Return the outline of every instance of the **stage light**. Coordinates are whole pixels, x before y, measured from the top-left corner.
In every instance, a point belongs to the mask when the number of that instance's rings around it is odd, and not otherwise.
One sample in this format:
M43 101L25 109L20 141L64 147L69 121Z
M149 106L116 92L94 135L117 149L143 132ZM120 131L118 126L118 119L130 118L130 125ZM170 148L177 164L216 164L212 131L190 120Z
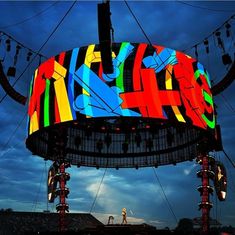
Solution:
M145 127L146 129L150 129L150 125L148 123Z
M21 48L20 44L19 46L18 44L16 47L16 55L18 55Z
M16 68L14 67L9 67L7 72L7 76L14 77L15 77L16 73Z
M174 136L169 129L168 131L167 129L167 142L168 146L172 146L172 144L174 141Z
M231 35L230 31L231 25L227 22L225 26L226 28L226 36L229 37L230 37L230 33Z
M32 52L29 51L27 55L27 61L30 61L31 55L32 57Z
M218 46L224 50L224 47L223 42L220 36L221 34L222 33L218 31L216 32L215 33L215 34L217 38Z
M85 131L85 135L87 138L88 140L90 138L92 134L92 130L91 129L89 125Z
M153 140L149 137L146 141L146 147L149 151L150 152L151 152L153 145Z
M101 151L103 148L103 140L102 142L101 137L96 143L96 148L97 148L99 153L101 153Z
M81 140L80 136L79 136L75 137L75 138L74 142L76 147L77 147L78 149L81 144Z
M227 65L232 63L232 60L229 54L227 53L223 55L222 56L222 61L224 65Z
M138 132L135 137L135 140L137 147L140 147L141 141L142 139L140 134Z
M107 146L108 149L111 144L112 140L112 139L110 134L107 134L104 139L105 143Z
M198 58L198 54L197 45L195 45L195 54L196 58Z
M209 51L209 43L208 39L205 39L204 42L204 44L206 48L206 52L208 55Z
M6 49L8 53L11 49L11 40L8 38L6 41L6 43L7 49Z
M128 145L130 145L126 142L123 142L122 145L122 149L124 153L127 153L128 151Z

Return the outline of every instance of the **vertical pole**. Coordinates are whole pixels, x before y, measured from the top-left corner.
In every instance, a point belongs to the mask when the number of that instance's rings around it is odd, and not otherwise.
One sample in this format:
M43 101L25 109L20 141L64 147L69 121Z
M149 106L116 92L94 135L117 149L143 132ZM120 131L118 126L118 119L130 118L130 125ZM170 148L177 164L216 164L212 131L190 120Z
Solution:
M49 212L48 199L48 194L46 194L46 211ZM47 175L47 163L45 159L45 175ZM46 176L46 185L48 185L48 179Z
M57 178L59 182L59 187L56 191L56 195L59 196L59 205L58 203L56 207L58 214L59 212L59 231L62 232L66 231L66 212L69 212L69 207L67 203L66 202L66 198L69 193L69 189L66 186L66 182L70 179L70 175L64 170L70 165L66 162L65 158L66 154L67 136L67 129L63 127L62 127L57 130L56 137L56 148L57 154L58 152L57 158L59 165L59 172L57 176Z
M199 204L199 210L200 208L202 213L201 220L201 234L203 235L207 235L209 234L210 226L210 209L212 208L212 204L210 201L210 195L213 191L213 189L210 185L210 178L214 180L214 173L211 169L210 164L211 166L211 163L214 159L208 155L208 141L205 137L198 145L199 155L197 159L197 161L202 167L200 168L202 169L197 172L197 176L201 179L202 185L198 187L198 191L200 192L201 197L201 201Z
M65 184L66 184L64 176L65 174L65 166L64 162L61 162L60 167L60 172L59 189L60 189L59 198L60 203L58 204L60 205L59 210L59 222L60 232L64 232L66 229L65 221L66 205L67 207L65 196Z
M207 235L209 232L209 219L210 215L209 198L208 185L209 187L209 178L208 173L209 169L208 156L204 154L203 153L202 160L202 192L201 201L202 219L202 234L205 235L203 234Z

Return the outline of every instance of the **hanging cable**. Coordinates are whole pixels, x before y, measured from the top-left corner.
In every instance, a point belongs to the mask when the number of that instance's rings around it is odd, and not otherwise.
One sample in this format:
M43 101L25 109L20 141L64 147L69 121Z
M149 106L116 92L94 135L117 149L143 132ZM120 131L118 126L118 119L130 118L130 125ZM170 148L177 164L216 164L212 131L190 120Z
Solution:
M225 26L226 28L226 23L227 25L229 21L233 19L234 19L235 15L234 13L232 16L231 16L224 22L211 33L208 35L202 40L192 46L191 46L184 50L181 51L184 52L185 52L195 47L195 45L198 45L204 43L204 41L209 39L210 37L214 35L216 31L223 29L221 28Z
M126 0L124 0L125 3L131 14L140 28L142 32L151 46L153 47L151 48L154 48L152 43L151 42L149 38L145 32L143 28L137 18L134 13L131 9L129 5ZM155 49L156 54L161 62L164 64L164 62ZM169 74L173 74L172 73L166 66L166 70L167 70ZM202 122L203 122L202 118L196 113L199 118L201 121ZM190 102L191 101L187 99L187 100L190 105L191 106L192 106ZM158 63L154 57L153 59L155 60L156 64L158 64Z
M40 53L41 51L48 42L53 35L62 23L66 17L72 9L76 3L77 1L77 0L72 3L72 4L66 12L65 14L53 30L45 41L39 49L32 59L28 64L23 71L15 81L12 86L13 87L15 86L18 81L24 74L27 70L38 55L40 55ZM6 98L7 94L5 94L0 101L0 103Z
M222 150L224 154L232 166L235 168L235 165L231 158L228 156L224 149Z
M97 198L102 184L107 170L107 167L106 167L101 180L96 194L94 200L90 209L90 213L92 213L93 209L94 209Z
M230 163L228 159L226 158L225 157L226 161L226 169L229 177L229 181L232 182L226 186L229 187L230 187L231 191L233 191L235 194L235 183L233 175L233 172L231 171L229 166L228 166Z
M230 111L234 113L235 113L235 109L229 102L221 92L220 94L223 100L225 105L228 109Z
M18 124L10 136L7 141L3 146L3 150L6 148L14 136L17 131L20 127L27 116L27 111L26 111L23 117Z
M126 0L124 0L125 3L131 14L135 20L142 32L148 41L151 46L152 44L149 38L145 32L143 28L135 15L131 9L129 5Z
M154 172L154 174L158 182L158 185L159 183L161 189L164 196L169 209L173 216L177 225L178 221L178 220L169 201L164 190L162 185L156 172L155 168L152 168Z
M44 173L44 169L42 169L41 178L40 177L40 182L37 193L36 194L35 200L32 206L32 212L35 212L36 210L36 209L38 202L39 196L41 189L43 179Z
M144 35L148 42L151 46L153 49L154 47L149 37L148 37L140 23L134 13L131 9L129 5L126 0L124 0L125 3L128 9L138 25ZM155 51L157 56L162 63L163 65L164 63L164 62L157 52L155 49ZM167 70L169 74L173 74L172 73L166 66L166 70ZM156 63L157 65L158 63L155 58L153 58Z
M200 6L196 5L193 5L187 2L182 1L178 1L178 0L176 2L189 6L194 8L198 8L204 10L212 11L217 12L235 12L235 10L230 10L218 9L214 9Z
M27 18L25 18L25 19L15 23L3 26L0 26L0 29L4 29L12 27L17 26L26 22L44 13L50 9L52 7L56 5L59 1L57 1L53 3L46 8L39 12Z

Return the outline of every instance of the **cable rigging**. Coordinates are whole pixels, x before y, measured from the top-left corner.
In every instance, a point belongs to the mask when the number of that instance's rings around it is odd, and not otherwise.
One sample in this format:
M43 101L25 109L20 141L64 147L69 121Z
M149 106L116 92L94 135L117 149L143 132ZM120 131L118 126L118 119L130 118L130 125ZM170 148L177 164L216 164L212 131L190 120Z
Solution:
M225 151L224 149L222 150L225 156L233 167L235 168L235 163L233 161L228 155Z
M24 74L30 66L35 59L40 53L44 47L48 42L53 35L57 30L67 16L70 12L74 6L76 4L77 0L72 3L72 4L61 19L56 26L52 31L45 41L41 46L30 62L29 62L25 68L19 76L15 81L12 86L13 88L19 80ZM2 98L0 101L0 103L6 98L7 94L7 92Z
M23 117L18 124L10 136L6 142L3 146L3 149L5 149L8 145L16 133L17 131L23 123L25 119L27 116L27 111L26 111Z
M218 9L214 9L201 6L195 5L192 4L187 2L181 1L176 1L176 2L189 6L194 8L198 8L204 10L212 11L217 12L234 12L235 10L230 10Z
M43 167L40 179L40 181L37 193L36 192L35 200L32 206L32 212L35 212L36 210L39 198L39 195L40 193L43 180L44 173L45 171Z
M223 100L225 105L228 109L230 111L234 113L235 113L235 109L234 108L230 103L221 92L220 94Z
M15 23L3 26L0 26L0 29L4 29L16 26L24 23L40 15L41 15L47 11L52 7L56 5L59 1L57 1L53 3L41 11L35 14L20 21Z
M163 194L165 198L165 200L169 209L172 214L172 215L175 220L176 224L178 223L178 220L169 201L165 192L158 176L156 172L155 168L152 168L154 172L154 174L157 180L158 184L159 184Z
M97 190L97 193L96 194L93 202L90 209L90 212L91 214L95 206L97 198L99 194L101 187L102 184L106 173L107 171L107 167L106 167L101 180Z

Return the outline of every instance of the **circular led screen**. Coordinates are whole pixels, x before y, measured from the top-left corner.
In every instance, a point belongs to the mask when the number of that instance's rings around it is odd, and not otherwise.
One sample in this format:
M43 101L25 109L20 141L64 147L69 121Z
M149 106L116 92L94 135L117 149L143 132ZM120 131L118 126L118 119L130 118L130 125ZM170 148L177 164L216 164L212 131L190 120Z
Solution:
M215 119L209 74L198 61L181 52L160 46L137 43L124 42L112 44L113 74L103 74L101 55L99 45L91 45L63 52L56 56L49 59L40 65L36 71L32 80L29 100L28 117L29 117L27 147L36 154L51 159L56 159L48 153L51 131L62 125L66 125L68 138L66 146L66 155L74 164L93 165L98 162L93 158L105 159L101 165L109 164L106 160L112 156L129 158L128 153L143 157L150 155L156 158L150 165L154 165L161 153L172 153L195 144L203 133L213 130L215 126ZM142 150L135 146L131 146L132 142L141 142L145 146ZM194 157L181 153L185 157L175 161L183 161ZM156 145L157 139L162 141L167 146L161 147ZM90 164L86 158L83 162L80 156L91 157ZM111 166L125 166L125 161L121 164L114 164ZM180 137L183 142L177 141L169 141ZM148 139L152 140L151 149L149 149ZM195 146L187 154L195 153ZM140 165L138 161L127 166ZM124 145L125 141L128 145L127 152ZM163 162L158 164L167 164L173 161ZM182 137L184 131L188 137ZM107 134L111 140L107 143ZM175 142L175 144L169 146L169 142ZM93 140L92 145L87 137ZM140 135L140 141L135 139Z

